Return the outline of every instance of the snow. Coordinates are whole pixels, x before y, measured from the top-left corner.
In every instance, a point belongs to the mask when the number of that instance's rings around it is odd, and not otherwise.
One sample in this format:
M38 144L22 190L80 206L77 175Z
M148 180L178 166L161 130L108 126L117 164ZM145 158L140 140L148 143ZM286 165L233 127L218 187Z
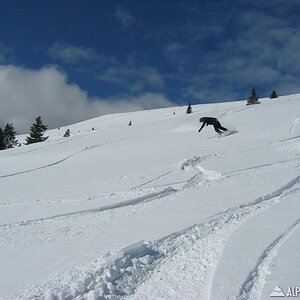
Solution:
M289 288L299 286L300 245L299 238L300 228L299 203L300 181L300 94L262 100L260 105L247 106L245 101L193 106L193 113L187 116L185 107L181 107L108 115L46 132L50 139L41 143L0 151L0 299L226 299L268 299L271 293L287 293ZM231 130L231 134L216 135L211 125L198 132L202 116L217 116L222 125ZM71 133L69 139L62 136L68 127ZM26 136L18 136L19 141L24 141Z

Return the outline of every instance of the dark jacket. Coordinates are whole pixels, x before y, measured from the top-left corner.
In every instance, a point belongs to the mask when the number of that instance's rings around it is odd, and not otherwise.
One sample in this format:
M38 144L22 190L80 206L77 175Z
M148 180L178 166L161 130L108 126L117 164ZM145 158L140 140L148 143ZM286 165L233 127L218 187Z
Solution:
M214 124L219 123L218 119L213 117L202 117L201 119L200 117L200 122L203 122L203 125L216 125Z
M228 129L222 126L218 120L217 118L211 117L202 117L201 119L200 117L200 122L202 122L203 123L201 127L198 131L199 133L202 130L205 125L213 125L214 128L217 133L222 133L222 131L227 131Z

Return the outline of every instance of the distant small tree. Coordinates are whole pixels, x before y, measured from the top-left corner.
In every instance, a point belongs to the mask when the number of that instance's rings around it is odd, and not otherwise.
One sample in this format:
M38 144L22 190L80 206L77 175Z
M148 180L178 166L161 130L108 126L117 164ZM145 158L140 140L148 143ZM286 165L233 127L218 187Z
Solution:
M64 134L63 137L69 137L70 135L70 131L71 130L67 129Z
M278 96L275 90L273 90L269 98L270 99L278 98Z
M132 126L132 122L130 121L128 125L128 126Z
M189 114L193 113L192 112L192 108L190 103L189 101L186 113Z
M18 141L16 139L16 131L12 123L7 123L3 131L3 140L6 148L12 148L18 145Z
M249 98L248 97L247 105L258 104L262 103L258 101L258 97L256 93L255 88L253 88L251 94Z
M35 123L31 126L30 131L31 131L29 136L26 139L26 145L39 142L42 142L48 139L48 137L44 137L44 133L47 129L47 126L43 124L41 117L42 116L38 116L35 120Z
M1 128L0 129L0 150L4 150L6 148L4 142L3 132Z

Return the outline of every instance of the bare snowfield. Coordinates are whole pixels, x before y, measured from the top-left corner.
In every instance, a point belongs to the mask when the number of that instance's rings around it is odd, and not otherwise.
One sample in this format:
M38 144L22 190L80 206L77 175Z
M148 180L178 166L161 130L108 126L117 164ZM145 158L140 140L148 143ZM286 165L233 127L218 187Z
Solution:
M186 115L186 107L181 107L108 115L62 128L47 131L49 138L46 142L25 146L0 152L0 299L217 299L269 299L272 291L278 285L286 295L290 286L300 286L300 94L271 99L263 99L260 105L246 106L246 101L215 104L195 105L191 115ZM238 132L231 135L218 137L210 125L199 132L199 117L216 116L224 126ZM70 138L62 138L67 127L71 132Z

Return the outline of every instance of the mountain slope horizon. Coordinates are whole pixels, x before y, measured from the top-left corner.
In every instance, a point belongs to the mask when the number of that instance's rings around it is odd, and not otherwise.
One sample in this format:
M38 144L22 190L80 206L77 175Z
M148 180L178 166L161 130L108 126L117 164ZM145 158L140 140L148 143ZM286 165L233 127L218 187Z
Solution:
M186 106L182 106L107 115L47 131L48 141L6 150L0 152L0 186L2 193L0 204L0 299L243 299L266 299L278 284L285 294L289 286L297 286L300 245L297 238L299 234L300 148L300 93L272 99L261 99L261 104L247 106L245 101L192 105L193 114L186 114ZM212 126L207 126L198 134L199 120L203 116L217 117L222 125L235 133L227 136L216 134ZM63 137L67 127L70 131L70 137ZM27 135L19 135L18 138L22 143Z

